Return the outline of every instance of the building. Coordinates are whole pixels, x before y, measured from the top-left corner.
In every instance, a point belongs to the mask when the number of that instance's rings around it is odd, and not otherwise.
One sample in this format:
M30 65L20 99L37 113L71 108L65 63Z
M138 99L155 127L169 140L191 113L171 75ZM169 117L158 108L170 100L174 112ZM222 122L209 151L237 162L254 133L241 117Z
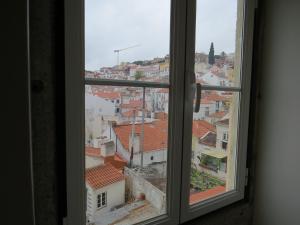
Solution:
M214 126L206 121L202 120L194 120L193 122L192 135L192 161L196 168L197 168L200 162L200 158L203 151L209 149L211 149L215 147L216 135L216 130Z
M228 115L226 115L220 120L216 123L216 127L213 132L209 132L204 135L198 139L198 145L195 145L194 152L193 161L196 168L201 171L224 180L226 179L227 165L227 151L229 126L229 122ZM198 134L202 134L199 131Z
M108 162L107 164L101 165L94 167L86 169L85 176L86 181L87 201L87 222L93 222L96 215L102 214L111 211L115 207L119 206L125 203L125 176L119 171L110 164Z
M115 140L116 146L116 152L131 165L140 165L143 158L143 166L149 165L153 163L166 162L167 158L167 136L168 132L167 125L168 121L157 120L150 123L145 123L143 126L141 123L132 125L134 124L117 125L113 127L113 140ZM143 136L142 133L142 129L144 129Z

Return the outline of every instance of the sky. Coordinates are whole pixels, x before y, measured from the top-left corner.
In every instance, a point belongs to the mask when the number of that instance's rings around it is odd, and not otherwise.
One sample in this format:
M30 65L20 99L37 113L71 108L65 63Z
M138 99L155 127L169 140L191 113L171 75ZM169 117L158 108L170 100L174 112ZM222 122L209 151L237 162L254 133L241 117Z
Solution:
M169 53L170 27L170 0L85 0L85 66L87 70L96 70L106 66L113 66L117 64L117 54L114 50L138 45L138 46L119 52L119 62L131 62L139 60L148 60L157 57L163 57ZM196 52L203 52L208 53L211 42L214 42L215 54L218 54L223 51L227 53L234 52L235 43L236 10L237 0L197 0L196 37Z

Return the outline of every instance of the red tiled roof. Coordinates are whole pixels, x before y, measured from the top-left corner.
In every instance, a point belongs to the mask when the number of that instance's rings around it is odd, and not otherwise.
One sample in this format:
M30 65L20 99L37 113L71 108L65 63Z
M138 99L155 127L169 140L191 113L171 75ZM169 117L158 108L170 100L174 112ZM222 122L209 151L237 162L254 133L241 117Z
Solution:
M85 155L90 156L97 157L101 157L101 150L100 148L88 147L86 145L85 150Z
M166 120L162 121L156 121L152 123L145 123L144 126L144 141L143 150L145 151L149 151L166 149L167 147L167 137L168 131L167 127L169 121ZM129 138L131 134L132 130L132 125L117 125L114 129L115 132L117 136L121 142L124 148L127 150L129 149ZM136 133L140 134L142 125L140 124L135 124L135 133Z
M206 98L201 98L200 103L201 104L213 104L214 102L213 101Z
M230 97L221 95L214 91L215 92L210 92L210 93L205 95L204 98L211 101L227 101L230 99L228 98Z
M206 134L209 132L215 132L216 130L214 126L206 121L202 120L194 120L193 123L192 131L193 135L199 138L201 138Z
M224 111L218 111L220 112L216 112L209 115L209 117L222 118L226 115L226 112Z
M129 103L125 104L123 104L122 103L121 108L142 108L143 102L143 100L130 100Z
M104 160L104 164L109 163L114 167L119 170L123 170L123 169L127 164L128 163L117 154L114 154L116 155L105 157Z
M167 88L162 88L157 92L160 93L169 93L169 89Z
M94 189L98 189L117 182L125 179L124 175L115 168L110 164L108 163L109 164L102 165L95 167L87 169L86 168L85 176L86 182Z
M190 194L189 201L190 204L193 204L209 198L212 197L216 196L225 192L226 190L224 186L217 186L217 187L201 192L194 193Z
M92 93L96 96L106 99L119 99L120 97L120 93L116 92L110 92L98 91L94 91L94 93Z
M133 117L134 111L135 110L130 110L125 112L124 112L121 114L125 117ZM139 113L135 112L135 116L136 115Z

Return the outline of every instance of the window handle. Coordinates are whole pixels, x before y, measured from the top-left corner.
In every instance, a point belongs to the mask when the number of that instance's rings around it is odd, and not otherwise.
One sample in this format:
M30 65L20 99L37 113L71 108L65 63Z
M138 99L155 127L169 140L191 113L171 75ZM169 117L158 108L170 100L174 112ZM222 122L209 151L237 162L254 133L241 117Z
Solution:
M197 113L197 111L198 113L200 109L201 93L201 85L200 83L196 83L196 75L195 73L191 73L192 92L192 99L194 99L196 93L196 100L195 104L194 109L193 111Z
M195 111L196 113L199 112L200 108L201 94L201 85L200 83L196 83L196 100L194 109L194 113Z

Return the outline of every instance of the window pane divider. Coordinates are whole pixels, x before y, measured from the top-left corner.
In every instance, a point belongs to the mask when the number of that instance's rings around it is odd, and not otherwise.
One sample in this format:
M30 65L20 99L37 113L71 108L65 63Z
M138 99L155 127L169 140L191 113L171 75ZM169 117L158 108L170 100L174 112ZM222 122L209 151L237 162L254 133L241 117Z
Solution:
M85 84L88 85L100 85L119 86L126 86L135 87L162 88L170 88L170 84L168 83L151 82L145 81L126 80L121 80L105 79L89 78L85 78Z
M219 86L205 85L201 85L201 90L203 91L207 90L220 91L237 92L241 92L241 88L239 87L231 87Z

